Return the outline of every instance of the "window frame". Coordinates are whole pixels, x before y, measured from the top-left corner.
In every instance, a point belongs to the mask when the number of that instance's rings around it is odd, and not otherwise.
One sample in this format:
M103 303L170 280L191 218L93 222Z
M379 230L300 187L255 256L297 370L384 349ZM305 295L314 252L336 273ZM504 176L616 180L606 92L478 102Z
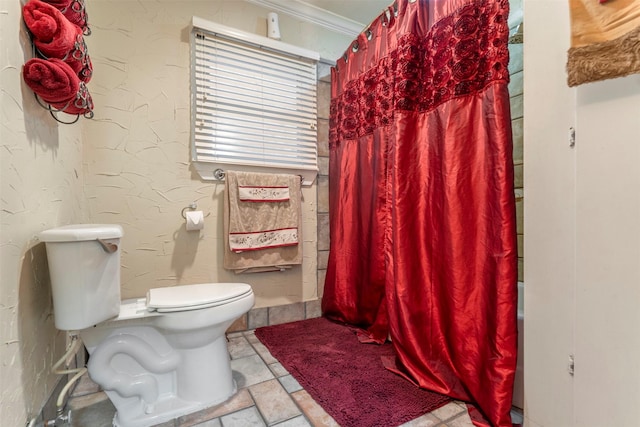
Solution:
M296 174L302 177L303 185L312 185L318 173L317 137L317 68L320 57L318 53L271 39L214 23L198 17L193 17L190 34L191 60L191 162L203 180L213 180L218 179L214 171L230 169L241 171ZM306 140L298 145L291 144L292 147L303 147L306 152L307 165L300 164L284 165L278 160L276 165L265 160L265 164L243 164L240 159L236 161L202 158L208 156L197 153L197 142L202 146L202 138L196 134L202 135L202 125L198 123L198 108L202 108L198 103L204 104L206 100L198 100L196 69L199 65L196 56L196 38L198 33L202 33L213 38L217 38L222 42L228 41L241 44L251 49L254 54L259 53L283 55L300 60L312 66L315 76L313 85L314 104L312 108L313 121L308 122L311 132L305 129ZM263 141L257 143L268 145L268 141ZM238 144L238 153L242 147ZM227 142L227 147L234 144ZM266 131L262 130L263 136Z

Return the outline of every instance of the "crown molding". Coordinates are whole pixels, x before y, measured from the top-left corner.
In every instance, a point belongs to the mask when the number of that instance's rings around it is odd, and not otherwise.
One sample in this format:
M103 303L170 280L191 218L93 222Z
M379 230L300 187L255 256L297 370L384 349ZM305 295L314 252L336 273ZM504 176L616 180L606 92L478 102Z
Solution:
M344 34L355 38L365 28L365 24L357 22L300 0L245 0L268 9L284 13L328 29L332 31Z

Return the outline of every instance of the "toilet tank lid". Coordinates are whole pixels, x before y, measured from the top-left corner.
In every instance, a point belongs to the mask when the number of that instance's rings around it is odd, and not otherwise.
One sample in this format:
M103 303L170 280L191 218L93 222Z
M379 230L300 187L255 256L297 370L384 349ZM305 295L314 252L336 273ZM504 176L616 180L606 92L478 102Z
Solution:
M223 303L228 300L232 300L238 297L252 292L251 286L245 283L207 283L203 284L185 285L150 289L147 293L147 309L162 311L166 309L175 309L180 308L187 309L190 307L198 307L214 303Z
M74 224L59 227L43 231L39 235L40 241L47 242L63 242L84 241L100 239L122 238L123 232L121 225L103 224Z

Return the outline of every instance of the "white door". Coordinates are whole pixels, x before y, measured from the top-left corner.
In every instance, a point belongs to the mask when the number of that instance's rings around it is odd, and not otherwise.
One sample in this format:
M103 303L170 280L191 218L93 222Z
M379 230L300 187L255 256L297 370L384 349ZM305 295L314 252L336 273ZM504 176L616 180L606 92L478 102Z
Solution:
M576 297L575 360L575 426L603 426L634 427L640 425L640 75L582 85L577 90L576 246Z

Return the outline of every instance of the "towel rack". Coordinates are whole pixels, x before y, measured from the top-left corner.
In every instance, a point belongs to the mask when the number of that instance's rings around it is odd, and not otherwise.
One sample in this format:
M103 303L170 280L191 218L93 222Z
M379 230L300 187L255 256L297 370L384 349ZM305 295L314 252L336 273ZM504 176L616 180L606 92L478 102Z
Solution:
M220 168L218 168L214 170L213 175L214 179L221 181L224 181L226 175L224 170ZM299 174L301 187L303 185L304 181L304 176L300 175Z

